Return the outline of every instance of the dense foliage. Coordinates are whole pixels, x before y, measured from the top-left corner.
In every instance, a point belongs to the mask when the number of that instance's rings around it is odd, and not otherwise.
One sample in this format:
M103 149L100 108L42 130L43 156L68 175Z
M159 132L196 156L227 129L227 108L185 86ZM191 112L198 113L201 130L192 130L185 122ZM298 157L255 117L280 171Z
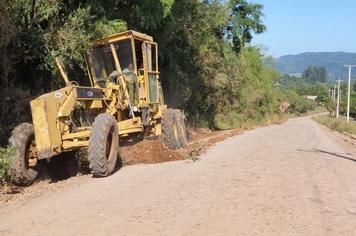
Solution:
M262 21L262 5L240 0L221 1L217 0L148 0L136 1L72 0L68 1L52 0L0 0L0 112L0 144L5 143L12 128L21 121L30 121L29 100L42 93L59 88L60 84L54 64L54 57L59 56L70 69L71 80L77 80L83 85L87 83L83 60L83 52L93 39L128 29L136 30L152 35L159 44L161 78L168 105L184 109L192 124L224 129L238 126L250 119L263 121L278 113L278 107L285 97L275 86L277 74L267 66L266 61L260 50L249 46L253 35L263 33L266 28Z
M319 82L324 83L326 82L328 78L328 74L326 68L323 66L317 67L319 66L308 66L305 70L302 75L302 79L303 78L311 82Z

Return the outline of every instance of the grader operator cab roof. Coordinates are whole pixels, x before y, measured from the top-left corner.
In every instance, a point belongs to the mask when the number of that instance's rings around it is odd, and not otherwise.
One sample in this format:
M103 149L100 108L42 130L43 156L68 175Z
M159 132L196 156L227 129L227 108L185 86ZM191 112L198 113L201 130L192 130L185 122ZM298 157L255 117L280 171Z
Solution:
M133 38L138 40L145 41L153 42L153 37L150 36L142 33L130 30L131 31L127 31L111 35L108 36L100 39L97 39L94 43L94 45L99 45L106 44L118 41L129 38L133 37Z

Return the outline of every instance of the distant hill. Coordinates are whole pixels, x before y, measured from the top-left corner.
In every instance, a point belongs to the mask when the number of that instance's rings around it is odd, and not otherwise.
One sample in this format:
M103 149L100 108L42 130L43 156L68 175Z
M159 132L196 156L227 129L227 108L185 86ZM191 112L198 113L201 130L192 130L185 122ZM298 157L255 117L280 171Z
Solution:
M280 72L285 74L296 75L301 75L307 66L311 65L316 66L325 66L330 76L334 78L340 76L344 78L347 77L348 73L346 68L344 68L344 64L356 64L356 53L340 52L308 52L295 55L289 55L283 56L277 59L276 68ZM356 71L352 74L356 76Z

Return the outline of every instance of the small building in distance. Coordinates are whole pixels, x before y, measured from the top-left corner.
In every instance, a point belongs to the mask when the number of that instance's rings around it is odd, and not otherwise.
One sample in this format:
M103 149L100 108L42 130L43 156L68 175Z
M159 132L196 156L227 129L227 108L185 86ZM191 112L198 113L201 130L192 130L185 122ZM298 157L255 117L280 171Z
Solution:
M318 96L308 95L303 95L303 97L307 100L315 102L317 101Z

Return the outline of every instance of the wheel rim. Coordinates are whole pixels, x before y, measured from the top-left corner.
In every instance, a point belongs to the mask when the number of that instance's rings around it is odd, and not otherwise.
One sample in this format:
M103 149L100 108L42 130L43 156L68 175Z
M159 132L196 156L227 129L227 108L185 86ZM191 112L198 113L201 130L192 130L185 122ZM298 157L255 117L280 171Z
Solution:
M37 160L36 155L37 157L36 144L33 136L29 140L29 141L26 146L25 155L25 167L28 169L33 169L37 164Z
M113 138L113 135L114 127L111 127L110 131L109 132L107 137L106 148L106 157L107 161L110 161L112 157L113 152L112 147L114 147L115 138Z
M186 128L184 127L186 127L184 123L184 121L182 121L181 131L182 135L182 137L185 141L186 137Z
M174 122L173 127L173 128L175 140L178 140L178 130L176 125Z

